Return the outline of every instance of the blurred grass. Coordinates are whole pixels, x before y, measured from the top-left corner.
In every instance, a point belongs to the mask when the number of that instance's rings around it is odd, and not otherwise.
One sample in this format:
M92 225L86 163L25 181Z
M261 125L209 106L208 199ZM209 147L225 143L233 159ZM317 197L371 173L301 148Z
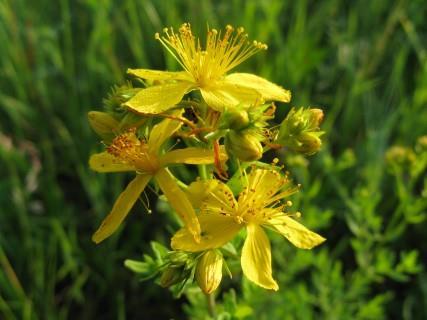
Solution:
M126 178L93 174L88 170L87 160L90 153L101 148L86 121L86 111L100 108L102 99L111 85L122 81L127 67L178 68L170 56L166 56L152 35L166 26L177 26L187 20L198 30L204 31L207 24L220 27L228 23L244 26L252 38L268 43L269 49L242 66L241 70L250 70L279 83L293 92L293 105L323 106L326 114L325 129L328 133L324 151L313 158L309 167L291 167L305 191L301 203L305 221L329 239L323 248L313 252L296 252L275 240L275 270L282 286L281 293L260 298L259 291L243 287L244 302L251 304L260 315L269 312L269 318L379 319L384 318L422 319L427 313L427 274L421 270L426 261L425 200L420 195L427 182L419 180L404 198L398 197L391 177L385 173L384 154L389 146L396 144L413 146L420 135L427 134L427 89L426 26L427 6L423 1L311 1L157 1L113 0L47 1L0 0L0 7L0 267L0 318L9 319L126 319L136 319L142 313L147 317L180 317L182 301L175 302L164 290L151 283L138 284L122 264L125 258L135 258L148 248L148 240L155 238L166 243L168 235L163 232L166 218L158 214L142 216L142 206L135 209L123 232L97 247L90 242L90 235L108 210ZM398 258L418 248L419 258ZM279 115L283 117L289 107L280 105ZM399 261L406 261L407 266L398 268ZM195 306L185 311L198 313Z

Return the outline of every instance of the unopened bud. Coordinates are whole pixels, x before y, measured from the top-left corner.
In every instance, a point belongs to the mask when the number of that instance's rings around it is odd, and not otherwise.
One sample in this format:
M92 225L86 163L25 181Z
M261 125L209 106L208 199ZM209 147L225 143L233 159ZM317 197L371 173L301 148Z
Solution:
M416 144L415 149L417 153L422 153L427 151L427 135L426 135L419 137Z
M320 109L301 108L297 110L293 107L281 125L278 136L275 142L284 146L294 151L307 155L311 155L319 151L322 143L320 137L323 133L319 127L323 119L323 111Z
M204 293L209 294L215 291L219 285L222 279L222 274L223 258L221 254L216 250L210 250L205 252L198 262L196 269L196 279L197 283L201 289Z
M228 110L224 112L221 118L221 127L225 129L232 129L236 131L240 131L248 126L250 121L249 118L248 112L245 110L240 109L236 108L237 109Z
M169 255L169 259L172 265L175 266L181 266L187 263L187 262L190 258L188 253L181 251L174 251Z
M181 270L180 268L168 267L162 274L160 278L160 285L163 287L169 287L181 281Z
M92 128L100 137L104 138L108 138L112 136L115 130L117 130L119 123L116 119L109 114L105 112L93 111L88 112L88 119L89 123Z
M411 166L416 160L416 156L412 150L406 147L400 146L391 146L387 151L385 155L385 159L387 164L391 167L407 168Z
M322 123L324 116L323 110L316 108L311 108L310 111L312 120L314 125L319 128L321 123Z
M322 143L322 142L319 136L318 132L312 132L308 133L302 134L292 147L294 151L302 153L306 155L310 155L314 154L320 150Z
M254 161L261 158L263 153L263 149L260 141L260 137L256 134L249 132L238 132L231 130L226 137L225 144L226 149L228 153L235 156L239 159L243 161Z

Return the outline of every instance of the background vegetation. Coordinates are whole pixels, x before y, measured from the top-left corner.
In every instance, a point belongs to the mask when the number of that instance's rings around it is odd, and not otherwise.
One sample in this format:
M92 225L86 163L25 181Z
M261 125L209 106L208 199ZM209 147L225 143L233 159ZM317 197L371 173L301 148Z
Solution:
M89 154L102 148L87 122L86 114L89 109L101 109L103 98L113 84L125 81L125 68L140 67L176 69L176 65L152 36L166 26L177 26L188 20L196 29L205 31L207 21L210 26L221 27L228 23L244 26L252 38L268 43L270 49L250 60L240 70L250 70L293 91L292 106L322 106L326 114L324 128L327 132L323 151L310 159L281 154L297 181L303 184L303 191L295 202L303 213L304 224L328 238L327 243L312 251L297 250L277 237L273 239L274 271L281 287L278 293L266 292L240 280L240 274L224 285L235 289L217 297L219 318L227 319L224 309L236 319L426 319L427 309L426 157L426 143L417 139L427 133L427 5L423 0L403 1L248 1L240 0L218 1L70 0L50 1L0 0L0 318L5 319L203 319L207 318L205 297L195 291L177 300L166 290L151 282L140 283L123 265L124 258L140 259L142 253L150 253L149 241L154 239L167 245L169 235L162 230L169 220L159 204L157 212L148 215L142 205L136 206L121 232L97 247L90 240L90 236L109 209L128 178L120 175L99 175L88 170L87 161ZM289 105L280 105L281 117L289 110ZM386 161L386 150L395 145L403 146L391 150Z

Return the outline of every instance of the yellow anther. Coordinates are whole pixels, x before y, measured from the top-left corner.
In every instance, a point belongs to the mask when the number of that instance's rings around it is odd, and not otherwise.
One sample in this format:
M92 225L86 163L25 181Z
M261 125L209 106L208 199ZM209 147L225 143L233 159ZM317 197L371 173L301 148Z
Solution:
M156 35L154 35L156 40L159 40L160 39L160 35L157 31L157 33L154 34Z

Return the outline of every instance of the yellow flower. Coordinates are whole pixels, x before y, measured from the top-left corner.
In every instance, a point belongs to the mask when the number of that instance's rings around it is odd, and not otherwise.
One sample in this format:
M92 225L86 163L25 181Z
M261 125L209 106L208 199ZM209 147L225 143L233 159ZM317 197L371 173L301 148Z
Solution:
M190 24L184 23L176 34L173 29L164 29L164 37L156 33L156 37L182 67L185 71L173 72L143 69L128 69L129 74L148 80L159 80L163 83L142 90L124 104L140 113L156 114L168 110L181 101L184 95L193 90L200 90L202 97L209 106L218 111L222 111L227 107L233 107L239 104L249 105L261 100L270 100L286 102L290 101L291 95L289 91L262 78L249 73L233 73L227 76L226 73L259 51L267 49L266 45L257 41L249 42L243 28L235 29L228 24L224 33L215 29L208 29L207 38L205 48L201 47L200 40L193 35Z
M189 232L197 241L200 236L200 226L193 208L186 195L179 187L173 176L166 167L171 164L181 163L190 164L209 164L214 162L214 153L210 150L192 147L173 150L162 154L161 149L162 144L178 130L182 123L173 119L167 119L154 126L147 141L143 141L136 136L134 131L129 131L116 137L106 151L91 156L89 163L92 169L99 172L113 172L136 171L137 175L120 195L113 206L112 210L92 237L94 242L99 243L116 231L150 180L154 178L172 206L184 222ZM174 112L174 116L181 116L183 109ZM225 161L226 155L222 151L219 156Z
M326 240L323 237L309 230L285 213L284 209L291 204L288 200L284 205L280 201L299 189L295 187L291 187L288 178L282 176L275 170L253 169L249 175L247 185L236 200L228 186L216 180L200 181L193 183L189 188L190 198L196 206L200 207L199 221L201 226L201 241L196 243L187 229L181 229L173 236L171 245L174 250L182 250L194 252L221 247L233 238L242 228L246 227L247 236L242 249L241 264L243 272L247 278L263 288L278 290L278 285L272 276L271 255L270 242L261 226L271 229L282 235L298 248L310 249Z

